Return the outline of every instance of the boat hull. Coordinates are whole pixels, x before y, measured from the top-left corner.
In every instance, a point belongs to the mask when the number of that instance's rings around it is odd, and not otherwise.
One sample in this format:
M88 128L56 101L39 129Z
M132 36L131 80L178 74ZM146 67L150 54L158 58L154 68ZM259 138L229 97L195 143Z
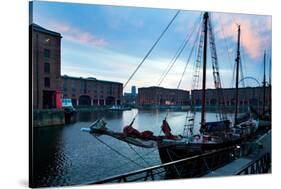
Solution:
M199 155L207 152L213 150L218 150L224 148L233 146L241 144L241 140L234 140L236 141L231 141L223 143L213 144L196 144L196 143L176 145L164 147L158 147L158 149L160 157L162 163L167 163L173 161L190 157L195 155Z
M199 156L193 161L188 161L184 163L179 164L172 167L165 168L166 172L165 178L168 179L181 178L185 178L198 177L203 175L212 170L222 166L234 160L236 152L236 146L240 144L241 140L235 140L227 142L216 144L186 144L161 147L158 148L160 159L163 164L174 161L190 157L225 148L230 150L226 150L220 153L214 153L213 155L202 158Z

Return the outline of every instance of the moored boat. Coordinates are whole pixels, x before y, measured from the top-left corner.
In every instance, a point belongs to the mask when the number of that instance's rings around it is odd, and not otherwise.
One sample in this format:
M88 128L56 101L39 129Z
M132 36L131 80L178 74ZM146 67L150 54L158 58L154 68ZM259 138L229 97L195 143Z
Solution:
M98 120L88 128L83 129L81 130L86 131L95 136L103 135L107 135L136 146L147 148L158 148L159 153L162 163L165 163L204 153L210 151L228 147L238 146L245 140L254 135L257 128L257 123L249 113L241 117L238 116L237 108L238 104L238 99L236 98L235 122L231 123L223 113L222 108L222 104L219 103L220 121L207 122L205 118L206 108L206 96L205 98L206 86L207 54L207 39L209 39L211 48L212 64L215 87L217 89L219 97L223 99L222 91L220 89L222 88L219 73L216 52L215 42L208 12L204 13L201 31L200 41L198 53L204 56L199 55L199 61L203 60L202 96L201 106L200 107L201 112L200 133L193 133L193 124L187 125L186 133L183 135L173 135L167 120L165 118L161 127L164 135L155 136L151 131L145 131L141 132L133 128L133 120L131 124L125 127L122 132L114 132L106 128L106 123L102 120ZM239 69L240 54L239 50L240 46L240 27L239 25L238 34L238 46L236 62ZM236 97L238 97L238 77L236 80ZM188 120L194 122L194 117ZM237 78L239 72L237 68Z

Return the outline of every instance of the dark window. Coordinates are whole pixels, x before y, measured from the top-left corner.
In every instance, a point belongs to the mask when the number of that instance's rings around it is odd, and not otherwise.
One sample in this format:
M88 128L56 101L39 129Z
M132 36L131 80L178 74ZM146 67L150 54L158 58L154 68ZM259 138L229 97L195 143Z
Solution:
M63 83L63 91L66 92L67 92L67 80L64 80Z
M44 73L48 73L46 74L50 73L50 64L48 63L44 63Z
M44 77L44 85L46 88L50 88L50 78L46 77L45 79Z
M80 84L80 93L86 93L86 82L85 81L81 79Z
M71 85L71 89L74 94L76 91L76 86L74 81L72 81Z
M44 49L44 57L49 58L50 56L50 50L48 49Z

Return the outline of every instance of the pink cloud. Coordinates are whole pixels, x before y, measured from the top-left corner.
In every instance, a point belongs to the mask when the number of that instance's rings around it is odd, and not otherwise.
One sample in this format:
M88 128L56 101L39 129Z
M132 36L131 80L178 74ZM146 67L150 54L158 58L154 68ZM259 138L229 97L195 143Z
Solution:
M245 21L240 22L241 28L241 44L252 58L256 59L260 57L263 53L262 53L264 49L263 42L263 36L256 32L254 27L247 20L243 20Z
M76 42L92 46L104 46L108 44L108 43L105 39L101 38L98 37L89 32L82 31L79 29L69 25L70 24L58 22L50 22L48 28L52 29L61 33L65 39Z
M237 24L239 24L241 29L241 47L244 48L245 52L250 55L251 59L257 59L263 56L263 51L268 47L270 40L270 36L265 36L264 33L270 31L271 31L271 18L269 17L266 19L261 19L257 16L255 17L251 15L250 16L240 15L242 16L237 15L233 16L226 14L221 16L215 14L214 18L218 23L223 25L224 31L225 32L221 31L221 27L215 30L218 34L218 38L226 38L230 37L233 42L237 42Z

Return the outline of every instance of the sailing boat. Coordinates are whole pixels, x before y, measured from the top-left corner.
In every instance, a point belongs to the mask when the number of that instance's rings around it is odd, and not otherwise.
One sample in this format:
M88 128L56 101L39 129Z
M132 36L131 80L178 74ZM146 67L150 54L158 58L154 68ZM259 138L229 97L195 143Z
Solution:
M206 112L205 104L206 98L205 94L206 90L206 81L207 59L207 50L208 26L210 27L209 20L209 16L208 12L205 12L203 18L203 23L202 27L204 34L203 39L203 65L202 98L201 118L200 129L200 134L193 135L193 132L189 132L188 136L173 135L166 119L163 120L162 129L164 135L154 136L152 132L148 131L139 132L132 127L134 119L131 124L125 127L122 133L115 132L108 129L104 120L98 120L88 128L83 128L80 130L88 132L96 137L100 135L107 135L136 146L147 148L158 148L159 153L162 163L165 163L199 154L212 150L238 145L246 138L250 136L254 131L256 125L250 119L242 120L236 118L235 127L231 127L231 123L227 118L220 121L212 122L206 122L205 117L205 110ZM237 58L239 63L239 50L240 42L238 39L238 52ZM238 38L240 40L240 29L239 27ZM238 92L238 85L237 90Z
M259 128L261 129L265 129L267 130L271 128L271 109L270 107L266 110L266 91L266 76L265 72L266 64L266 52L264 52L264 62L263 67L264 72L263 83L263 106L262 113L260 113L257 111L252 107L251 106L251 111L259 120ZM269 83L269 85L271 91L271 86Z

